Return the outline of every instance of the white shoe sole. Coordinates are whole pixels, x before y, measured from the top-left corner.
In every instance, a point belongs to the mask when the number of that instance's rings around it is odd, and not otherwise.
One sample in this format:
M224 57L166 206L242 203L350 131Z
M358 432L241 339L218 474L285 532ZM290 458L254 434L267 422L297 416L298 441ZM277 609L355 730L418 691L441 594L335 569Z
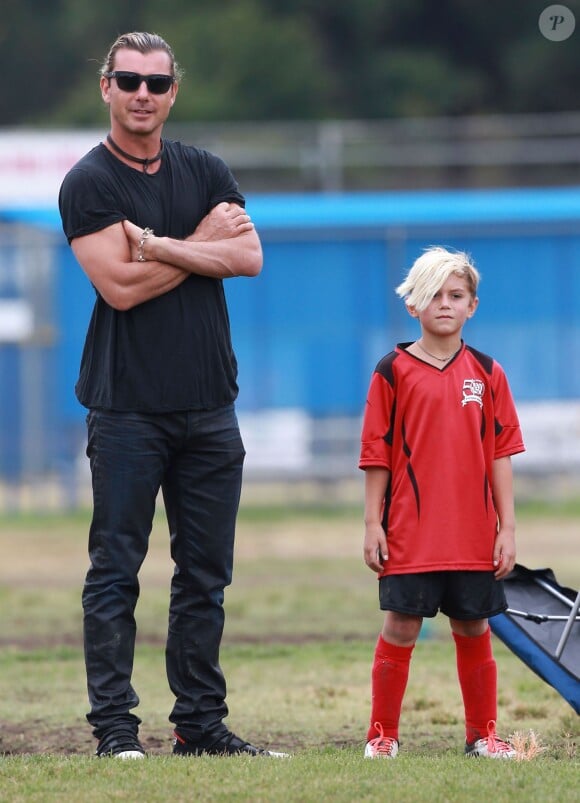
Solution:
M145 755L141 752L136 750L127 750L121 752L114 755L114 758L122 760L140 759L144 759Z
M365 746L364 758L373 759L393 759L397 756L398 750L398 745L393 745L391 749L391 754L379 753L375 753L369 743Z

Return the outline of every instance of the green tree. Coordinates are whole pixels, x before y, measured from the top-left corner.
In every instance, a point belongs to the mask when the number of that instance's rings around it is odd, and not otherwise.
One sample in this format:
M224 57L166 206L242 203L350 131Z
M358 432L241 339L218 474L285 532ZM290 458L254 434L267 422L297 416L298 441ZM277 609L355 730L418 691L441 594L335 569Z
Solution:
M112 0L101 0L98 4L90 0L1 0L0 29L0 96L3 105L0 111L0 121L3 125L26 123L42 124L54 120L70 123L76 122L74 113L76 106L67 99L74 98L82 106L83 88L91 85L92 120L96 120L94 92L98 63L111 40L120 32L137 27L143 22L142 4L136 0L126 0L122 3ZM69 110L65 116L54 112L61 107Z
M222 0L219 4L212 0L122 0L0 0L0 124L100 125L106 123L106 111L98 101L97 69L116 35L128 30L154 30L169 40L186 72L172 118L177 121L202 120L365 118L575 110L580 68L580 0L565 0L579 24L570 40L550 43L538 30L538 18L547 0L440 0L428 3L423 0Z
M192 7L180 17L178 24L169 22L166 26L167 36L186 71L180 90L180 97L173 116L175 120L271 119L324 117L332 111L331 101L333 76L325 69L315 36L308 22L289 15L280 17L271 13L255 0L205 5L203 9Z

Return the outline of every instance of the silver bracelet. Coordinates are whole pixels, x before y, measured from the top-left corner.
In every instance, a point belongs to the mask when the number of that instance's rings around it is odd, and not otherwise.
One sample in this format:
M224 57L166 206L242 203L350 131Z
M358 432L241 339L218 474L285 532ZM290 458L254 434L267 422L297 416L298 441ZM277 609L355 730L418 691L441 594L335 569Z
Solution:
M146 262L147 260L144 255L143 251L145 242L149 237L154 235L154 232L151 228L147 227L143 229L140 239L138 243L138 251L137 262Z

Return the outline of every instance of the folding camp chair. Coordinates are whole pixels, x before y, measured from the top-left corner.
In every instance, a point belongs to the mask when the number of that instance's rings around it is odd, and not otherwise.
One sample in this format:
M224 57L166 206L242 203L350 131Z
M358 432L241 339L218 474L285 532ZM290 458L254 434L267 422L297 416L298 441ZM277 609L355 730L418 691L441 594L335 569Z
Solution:
M492 631L541 678L559 692L578 714L580 713L580 593L559 585L551 569L531 570L517 563L513 570L504 581L508 608L505 612L489 619Z

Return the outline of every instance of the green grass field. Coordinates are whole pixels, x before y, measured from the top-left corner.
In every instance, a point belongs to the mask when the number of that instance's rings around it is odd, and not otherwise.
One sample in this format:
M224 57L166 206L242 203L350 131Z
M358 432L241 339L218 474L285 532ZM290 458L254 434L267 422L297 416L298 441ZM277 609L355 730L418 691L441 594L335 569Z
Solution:
M289 760L200 758L171 758L171 730L167 718L173 701L166 683L163 652L171 571L164 518L158 517L142 574L134 684L141 698L142 738L150 755L144 763L94 759L94 741L85 720L86 697L81 638L80 592L86 567L87 513L50 517L23 516L0 519L0 801L320 801L369 801L381 796L398 801L481 801L578 800L580 719L567 703L495 639L500 681L500 733L529 739L533 733L543 749L533 761L503 762L467 760L462 756L463 722L453 648L444 616L428 624L415 651L402 715L401 750L396 762L366 761L361 757L369 714L370 662L382 614L377 610L376 581L361 559L362 530L360 509L256 509L243 506L239 524L234 582L226 596L227 619L221 660L228 680L229 726L246 739L293 754ZM551 566L561 583L577 587L580 580L579 506L527 506L518 512L519 561L530 567Z

